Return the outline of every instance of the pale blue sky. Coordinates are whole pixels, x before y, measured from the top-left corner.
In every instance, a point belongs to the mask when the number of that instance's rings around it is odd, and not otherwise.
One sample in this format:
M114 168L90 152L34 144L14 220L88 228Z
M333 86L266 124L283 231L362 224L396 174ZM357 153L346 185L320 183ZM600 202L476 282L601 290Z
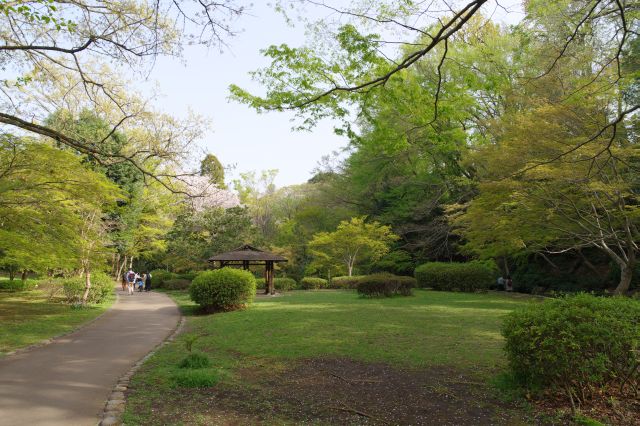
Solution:
M163 111L184 117L189 109L212 119L212 128L200 143L203 149L216 155L224 165L236 165L234 172L226 174L228 181L240 172L254 170L279 169L276 183L278 187L304 182L310 178L320 158L347 145L346 139L333 134L332 122L326 121L322 123L311 132L292 132L291 113L275 113L259 114L245 106L227 100L229 84L235 83L242 87L260 92L260 88L250 80L248 72L266 64L266 60L260 55L259 50L273 44L287 43L294 46L302 44L305 38L303 26L290 27L266 2L258 1L252 7L248 14L242 17L236 25L243 31L237 36L229 39L229 47L224 53L203 47L188 47L184 53L184 61L160 57L149 78L158 82L163 95L156 104ZM518 20L517 15L507 17L508 22ZM319 17L326 15L326 11L315 10ZM504 3L515 4L515 0L510 0Z

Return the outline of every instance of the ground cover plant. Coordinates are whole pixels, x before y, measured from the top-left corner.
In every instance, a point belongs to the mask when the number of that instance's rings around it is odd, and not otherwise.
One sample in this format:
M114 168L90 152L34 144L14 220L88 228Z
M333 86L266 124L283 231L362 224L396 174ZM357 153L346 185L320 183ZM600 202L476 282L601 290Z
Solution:
M76 309L63 302L62 298L56 297L52 299L49 292L45 290L34 289L29 291L12 292L0 291L0 348L0 356L7 353L39 342L46 339L68 332L103 313L113 303L113 297L109 297L100 304Z
M164 424L169 423L210 424L223 419L227 422L293 424L309 421L332 423L382 422L403 411L407 423L423 421L430 415L459 421L498 422L519 418L524 414L494 399L486 381L506 365L500 328L502 318L516 307L531 303L530 299L501 294L448 293L417 290L414 297L373 299L358 297L354 291L295 292L277 297L258 297L250 309L206 316L196 314L197 308L184 292L171 292L189 318L186 332L151 358L133 379L125 420L127 424ZM204 353L211 361L211 367L198 369L200 375L217 378L215 386L192 388L176 379L181 363L189 353L183 341L192 339L193 352ZM355 409L371 417L358 415Z

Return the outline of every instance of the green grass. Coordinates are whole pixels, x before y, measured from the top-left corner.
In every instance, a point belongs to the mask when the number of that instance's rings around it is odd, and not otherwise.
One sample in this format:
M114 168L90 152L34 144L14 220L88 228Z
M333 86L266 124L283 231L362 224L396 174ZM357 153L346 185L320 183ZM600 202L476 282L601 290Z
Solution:
M503 339L500 334L501 318L516 307L533 302L528 298L518 298L505 294L476 294L439 292L418 290L414 297L399 297L384 299L367 299L358 297L354 291L326 291L294 292L275 298L260 298L247 310L203 316L196 315L196 307L185 292L168 291L188 317L187 330L172 343L165 346L149 359L133 380L133 387L140 390L129 395L129 402L124 421L129 424L145 424L153 415L153 408L164 405L168 390L188 386L192 378L208 377L217 382L241 385L238 373L242 369L265 365L276 374L294 360L320 356L348 358L368 362L383 362L402 367L417 368L435 366L444 366L476 375L480 380L487 380L502 370L506 362L502 352ZM179 365L189 353L187 347L194 337L192 351L207 354L213 366L184 373Z
M103 313L113 302L113 298L102 304L78 309L62 303L58 300L49 301L48 296L44 291L36 290L12 292L0 291L0 346L0 356L12 351L34 344L46 339L71 331L79 326Z

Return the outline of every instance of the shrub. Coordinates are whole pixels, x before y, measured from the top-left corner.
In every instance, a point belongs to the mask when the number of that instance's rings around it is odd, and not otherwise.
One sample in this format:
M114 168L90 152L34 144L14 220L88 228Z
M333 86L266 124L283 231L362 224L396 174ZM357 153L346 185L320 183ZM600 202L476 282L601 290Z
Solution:
M171 272L165 270L157 269L159 270L154 270L150 272L152 276L152 286L158 288L163 288L164 283L169 280L177 278L177 275Z
M197 369L206 368L210 366L211 362L209 358L204 354L195 352L196 353L191 353L184 358L179 365L179 368L186 369Z
M435 290L441 290L450 291L456 289L468 292L483 290L487 290L495 281L496 273L495 265L488 263L476 261L461 263L431 262L418 266L415 270L415 276L418 286L423 288L429 287Z
M532 390L544 390L549 389L562 392L573 400L582 400L594 390L608 384L622 385L626 379L636 386L639 378L637 371L632 379L628 377L637 362L637 353L640 343L640 302L624 298L602 298L584 294L552 299L511 312L505 319L502 332L506 340L505 348L511 372L519 383Z
M162 287L163 288L169 290L184 290L188 289L192 281L185 279L175 278L177 279L170 279L163 282Z
M193 281L193 279L201 272L199 271L194 271L190 272L183 273L177 274L175 274L175 278L184 280Z
M279 278L274 278L274 285L277 290L288 291L297 288L297 283L294 279L285 277L281 277Z
M16 292L32 290L38 282L33 280L27 279L25 282L20 279L14 279L13 281L9 280L0 280L0 291Z
M326 279L315 277L304 277L300 282L300 288L308 290L309 289L320 289L328 287L328 282Z
M191 299L206 310L232 310L242 308L252 301L256 291L256 281L254 277L250 272L242 270L230 268L223 268L216 270L202 272L193 280L189 289Z
M416 285L416 281L413 277L399 276L388 274L374 274L360 278L357 288L358 293L363 296L370 297L390 297L397 295L409 296L412 294L412 290Z
M340 289L356 289L360 280L364 276L339 276L331 279L329 284L329 288Z
M99 272L91 274L91 287L87 299L87 303L92 304L97 304L103 302L114 290L114 280L106 274ZM67 303L74 304L80 304L85 291L85 275L64 279L62 282L63 292Z

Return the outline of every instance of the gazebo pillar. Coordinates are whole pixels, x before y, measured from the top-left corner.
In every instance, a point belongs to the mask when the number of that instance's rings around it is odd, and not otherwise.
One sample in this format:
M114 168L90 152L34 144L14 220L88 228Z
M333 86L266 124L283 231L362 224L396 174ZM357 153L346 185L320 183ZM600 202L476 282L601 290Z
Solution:
M273 295L275 294L275 290L273 281L274 263L273 261L266 261L265 266L265 294L269 294Z

